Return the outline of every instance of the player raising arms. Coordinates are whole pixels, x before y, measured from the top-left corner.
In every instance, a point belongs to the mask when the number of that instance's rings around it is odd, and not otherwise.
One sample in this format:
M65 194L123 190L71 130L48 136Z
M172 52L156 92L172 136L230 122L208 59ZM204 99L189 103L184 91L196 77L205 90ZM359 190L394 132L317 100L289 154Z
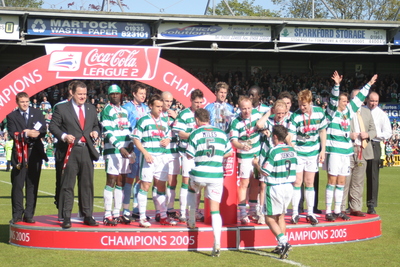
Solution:
M154 178L156 178L157 196L157 203L160 210L160 223L164 225L176 225L176 222L167 217L166 198L165 194L166 182L168 178L168 158L166 153L167 147L171 140L171 135L168 124L161 119L163 104L162 97L156 93L149 99L149 105L151 112L140 119L134 131L134 143L141 153L140 165L141 165L139 176L141 180L140 189L138 193L139 213L140 217L139 226L147 228L151 226L146 217L147 197L148 191Z
M350 220L350 217L341 212L341 206L346 178L350 173L350 157L354 152L353 145L350 136L350 123L355 114L360 108L369 92L370 87L375 83L378 75L374 75L371 79L349 103L348 93L339 93L339 88L342 78L336 70L331 77L335 82L335 86L332 88L330 100L326 113L328 122L326 149L327 157L324 166L328 173L328 181L326 189L326 215L325 217L327 221L334 221L338 216L344 220ZM334 215L331 209L333 198L335 198Z
M188 194L189 218L188 223L188 227L192 229L196 227L195 211L197 206L196 199L196 193L205 187L205 195L210 201L210 208L214 238L214 243L212 256L219 257L220 253L221 235L222 221L219 208L223 191L223 178L224 174L223 167L223 159L229 157L231 153L231 145L225 132L220 129L209 124L210 117L208 111L200 108L195 111L195 118L198 128L191 133L189 137L186 153L188 158L194 158L195 166L190 172L190 186Z
M298 208L301 196L301 185L304 180L305 186L305 198L307 202L307 221L314 225L319 222L313 212L315 195L314 186L313 186L315 174L319 169L318 162L323 163L325 159L326 133L327 123L324 110L322 108L312 105L312 92L307 89L299 92L298 97L299 109L292 114L289 131L292 135L292 141L298 156L298 161L296 173L296 180L294 186L292 204L293 212L291 222L297 224L299 220Z

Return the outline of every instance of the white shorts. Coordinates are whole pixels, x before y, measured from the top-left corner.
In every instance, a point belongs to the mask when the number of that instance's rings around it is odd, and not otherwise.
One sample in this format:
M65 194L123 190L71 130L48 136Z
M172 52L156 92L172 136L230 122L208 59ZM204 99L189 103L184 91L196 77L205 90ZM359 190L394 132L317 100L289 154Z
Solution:
M148 182L152 182L154 177L155 178L161 181L167 181L168 179L168 158L166 155L152 156L153 158L153 163L147 163L143 155L141 155L140 164L140 171L139 176L141 181Z
M318 172L319 168L318 169L319 164L318 159L319 159L319 155L315 155L315 156L308 157L304 157L298 156L297 159L297 164L296 171L297 173L305 171L310 172Z
M340 175L341 176L346 176L350 175L350 156L348 155L332 154L326 154L326 159L323 165L323 169L327 171L330 175L336 176Z
M192 179L190 179L189 184L190 182L190 187L197 193L203 188L205 188L204 195L204 197L217 202L220 203L222 198L223 188L223 179L217 179L221 181L209 183L203 182L197 182Z
M129 163L129 158L124 158L120 155L113 154L109 155L106 155L105 158L106 173L112 175L127 174L131 172L131 169Z
M183 154L182 157L182 176L185 177L189 177L189 172L195 167L195 163L194 158L190 159L190 160L188 159L186 154Z
M272 185L267 185L266 190L266 195L264 207L263 211L264 215L276 215L285 214L289 205L291 202L293 194L293 185L290 183L286 183L284 184L276 185L270 186Z
M173 156L169 156L169 163L168 161L169 167L169 175L176 175L180 174L180 159L179 155L175 157Z
M251 174L255 173L254 172L254 167L252 164L253 159L251 158L249 159L241 159L241 162L239 166L239 178L244 179L246 179L250 178Z

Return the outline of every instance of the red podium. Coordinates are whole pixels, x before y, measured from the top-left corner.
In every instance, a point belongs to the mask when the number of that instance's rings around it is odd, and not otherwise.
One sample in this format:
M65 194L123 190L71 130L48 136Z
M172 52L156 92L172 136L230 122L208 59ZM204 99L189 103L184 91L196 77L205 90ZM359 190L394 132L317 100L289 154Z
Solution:
M224 163L224 189L220 206L220 212L222 219L223 225L237 224L237 190L238 186L237 181L237 167L236 150L237 149L233 148L231 157L227 158ZM206 224L211 224L210 206L208 198L204 198L204 215Z

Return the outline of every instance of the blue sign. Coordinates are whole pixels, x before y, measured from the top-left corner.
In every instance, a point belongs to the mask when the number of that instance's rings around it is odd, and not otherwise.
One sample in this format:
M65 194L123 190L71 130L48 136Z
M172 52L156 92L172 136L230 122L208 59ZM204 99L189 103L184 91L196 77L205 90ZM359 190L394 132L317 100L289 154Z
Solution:
M400 30L394 37L394 44L396 45L400 45Z
M147 23L135 22L106 21L94 20L61 19L40 19L30 18L28 21L28 34L31 35L60 36L92 37L113 38L145 39L151 39L150 27Z
M390 121L393 121L393 119L396 119L396 121L399 121L400 109L400 104L379 104L379 105L382 109L382 110L388 114Z

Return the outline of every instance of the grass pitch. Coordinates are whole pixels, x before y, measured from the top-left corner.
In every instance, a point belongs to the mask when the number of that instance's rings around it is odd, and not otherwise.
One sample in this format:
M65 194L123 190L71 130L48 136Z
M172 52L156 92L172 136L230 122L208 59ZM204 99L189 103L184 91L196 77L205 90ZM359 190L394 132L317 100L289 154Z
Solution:
M330 267L339 266L400 266L400 254L397 250L400 246L400 223L398 219L400 208L400 167L382 168L380 175L379 203L376 209L382 220L382 236L372 240L342 244L294 247L287 260L280 260L263 250L222 251L220 258L213 258L209 256L211 252L127 252L105 251L81 251L53 250L26 248L13 246L8 243L9 237L9 221L11 217L11 194L10 173L0 171L0 257L2 266L164 266L263 266L267 265L282 266L326 266ZM55 178L55 170L43 170L39 190L36 215L57 214L56 208L53 203L53 197ZM105 172L101 170L95 170L95 207L95 211L103 211L103 191L105 183ZM324 208L326 173L321 170L320 179L319 208ZM152 201L148 201L148 208L153 209ZM78 212L75 205L73 212ZM366 211L365 205L362 211Z

